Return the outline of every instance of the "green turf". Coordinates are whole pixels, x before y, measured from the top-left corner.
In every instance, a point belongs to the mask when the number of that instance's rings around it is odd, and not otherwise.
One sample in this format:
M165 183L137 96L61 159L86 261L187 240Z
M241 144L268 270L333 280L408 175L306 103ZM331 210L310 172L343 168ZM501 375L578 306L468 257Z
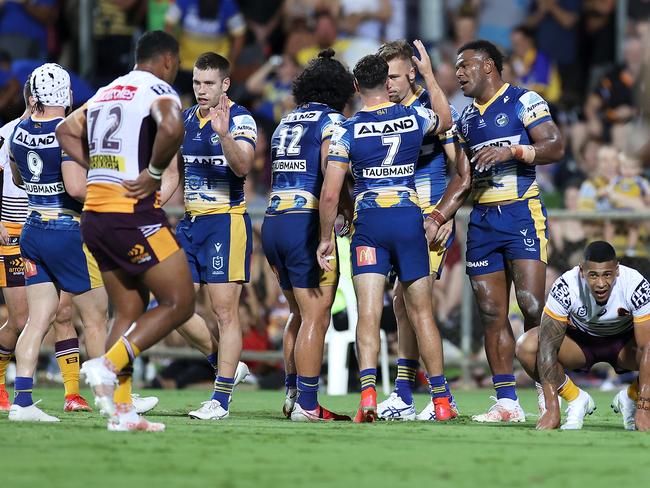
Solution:
M220 422L191 421L185 413L206 398L209 392L196 390L160 392L161 402L149 418L167 423L166 433L107 433L104 421L96 414L64 414L57 410L62 401L60 389L39 389L34 393L48 413L60 415L61 424L16 424L8 422L4 413L0 418L0 482L2 487L166 488L171 486L188 487L385 487L422 486L489 487L613 487L644 486L650 472L648 453L650 434L623 431L620 417L609 409L612 393L591 392L599 407L580 432L538 432L533 429L536 418L531 414L526 424L501 426L473 424L468 417L490 406L489 391L458 392L457 398L464 416L449 424L384 422L371 425L344 423L316 424L295 424L281 418L282 392L236 391L230 419ZM344 397L322 397L324 406L352 414L358 399L357 394ZM537 412L534 391L521 390L522 404L527 412ZM417 396L420 407L427 399Z

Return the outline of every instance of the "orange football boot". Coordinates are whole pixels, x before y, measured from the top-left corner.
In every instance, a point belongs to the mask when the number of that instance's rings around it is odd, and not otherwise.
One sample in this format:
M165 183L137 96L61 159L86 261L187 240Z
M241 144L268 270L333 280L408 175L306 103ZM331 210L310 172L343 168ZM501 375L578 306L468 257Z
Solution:
M457 412L452 407L450 403L450 398L446 396L446 397L435 398L432 400L434 405L435 417L436 421L445 421L453 419L457 417Z
M378 419L377 410L377 394L375 388L367 388L361 392L361 400L359 408L354 418L354 422L357 423L373 422Z
M4 384L0 385L0 411L9 411L9 410L11 406L11 402L9 400L9 396Z
M64 412L71 412L82 411L91 412L92 408L88 404L86 400L80 395L76 394L65 396Z

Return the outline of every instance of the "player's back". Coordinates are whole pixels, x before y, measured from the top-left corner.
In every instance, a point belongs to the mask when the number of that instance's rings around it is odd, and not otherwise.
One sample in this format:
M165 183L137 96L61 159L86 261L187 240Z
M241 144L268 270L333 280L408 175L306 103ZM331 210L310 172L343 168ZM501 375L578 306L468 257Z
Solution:
M415 172L423 135L436 127L439 119L432 112L422 108L385 103L374 107L365 108L343 123L340 129L334 132L329 161L350 162L354 182L355 207L356 211L374 208L418 206L418 199L415 187Z
M323 142L332 135L333 129L344 121L344 117L326 105L318 103L308 103L285 115L273 134L271 144L272 168L272 189L267 214L271 215L280 213L314 211L318 209L323 177L321 166L321 147Z
M84 210L99 212L133 213L159 206L157 192L141 200L124 197L125 190L121 183L125 180L133 180L149 165L157 126L151 114L151 107L158 99L169 98L176 102L180 108L181 104L177 94L169 84L147 71L134 70L100 89L87 103L87 128L90 165L88 176L88 190Z
M62 150L55 135L55 129L62 119L60 117L42 120L32 117L18 123L11 138L11 152L20 172L28 198L28 207L31 218L46 220L55 219L65 216L79 217L83 205L67 193L63 181L62 162L72 160Z
M3 172L3 181L2 192L1 213L0 220L11 233L12 229L19 232L21 227L24 223L27 216L28 199L25 191L14 184L11 167L9 163L9 152L10 140L15 128L22 119L17 118L0 128L0 166Z

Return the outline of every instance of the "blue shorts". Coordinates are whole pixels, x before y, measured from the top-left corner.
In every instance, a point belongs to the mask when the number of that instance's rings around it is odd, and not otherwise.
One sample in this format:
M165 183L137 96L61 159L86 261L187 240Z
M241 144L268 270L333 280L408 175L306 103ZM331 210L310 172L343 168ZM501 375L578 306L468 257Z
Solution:
M266 215L262 227L262 243L264 252L271 267L278 279L280 286L283 290L290 290L294 288L317 288L321 286L335 286L338 281L338 258L329 262L334 269L330 272L326 272L321 269L316 258L316 253L319 242L319 212L291 212L286 214Z
M378 208L366 209L358 212L354 222L354 231L351 242L351 255L353 276L366 273L375 273L386 275L393 269L402 283L412 281L430 275L430 265L429 252L424 229L423 217L420 209L416 207L399 207L397 208Z
M178 223L176 230L176 238L186 254L194 283L213 283L248 282L250 278L250 264L252 249L252 232L249 214L232 214L224 213L192 217L187 216Z
M546 210L540 199L533 198L499 206L475 205L470 215L467 234L466 273L471 276L482 275L504 270L506 260L529 259L547 262L547 243L548 239Z
M62 218L44 221L29 217L25 223L20 239L20 250L24 260L25 268L25 282L26 286L42 283L51 282L60 289L73 294L80 294L103 285L97 263L86 246L82 241L79 222L71 218Z

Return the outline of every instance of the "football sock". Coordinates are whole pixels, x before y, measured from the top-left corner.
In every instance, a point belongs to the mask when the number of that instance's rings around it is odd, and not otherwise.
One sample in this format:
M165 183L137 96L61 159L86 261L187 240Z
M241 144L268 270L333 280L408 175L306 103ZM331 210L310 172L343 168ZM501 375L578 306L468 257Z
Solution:
M0 345L0 385L5 385L6 377L6 371L11 360L13 353L13 349L9 349L4 347L5 346Z
M415 386L415 382L419 363L417 360L413 360L402 358L398 358L397 363L397 374L394 391L405 403L410 404L413 402L412 394Z
M131 404L132 382L133 367L129 364L117 373L118 384L114 392L114 402L117 404Z
M497 399L510 399L517 402L517 398L515 386L515 376L511 374L501 374L499 375L494 375L492 379L495 391L496 391Z
M450 401L451 404L455 404L455 400L453 395L451 392L450 387L446 379L445 380L445 391L447 396L449 397Z
M215 375L218 368L218 362L217 353L212 352L214 353L209 354L206 358L215 371Z
M217 400L221 406L224 410L228 410L230 397L233 389L234 383L234 378L229 378L218 376L214 384L214 391L212 397L213 400Z
M628 397L637 403L638 399L639 381L638 376L629 387L628 386L627 393Z
M298 396L297 401L300 406L305 410L314 410L318 405L319 376L312 377L298 376L297 381Z
M367 389L371 388L376 390L376 380L377 372L376 368L369 368L360 371L360 376L361 390L362 392Z
M115 371L120 371L134 360L140 353L140 351L135 344L129 341L126 337L122 336L110 349L105 355L105 358L113 364Z
M16 377L15 380L14 390L15 390L14 400L14 404L18 405L22 407L26 407L33 404L32 396L33 382L33 378L29 377Z
M573 382L569 377L565 375L565 380L563 384L558 388L558 393L565 401L570 402L574 400L579 396L580 390Z
M432 398L446 398L449 396L445 385L446 381L444 375L440 375L436 376L430 376L429 381L431 393Z
M79 351L79 343L78 338L74 338L55 342L55 357L61 371L64 387L66 397L73 395L79 395L79 378L80 374Z
M297 374L295 373L289 373L285 375L285 384L286 390L291 389L289 388L296 389L297 387Z

